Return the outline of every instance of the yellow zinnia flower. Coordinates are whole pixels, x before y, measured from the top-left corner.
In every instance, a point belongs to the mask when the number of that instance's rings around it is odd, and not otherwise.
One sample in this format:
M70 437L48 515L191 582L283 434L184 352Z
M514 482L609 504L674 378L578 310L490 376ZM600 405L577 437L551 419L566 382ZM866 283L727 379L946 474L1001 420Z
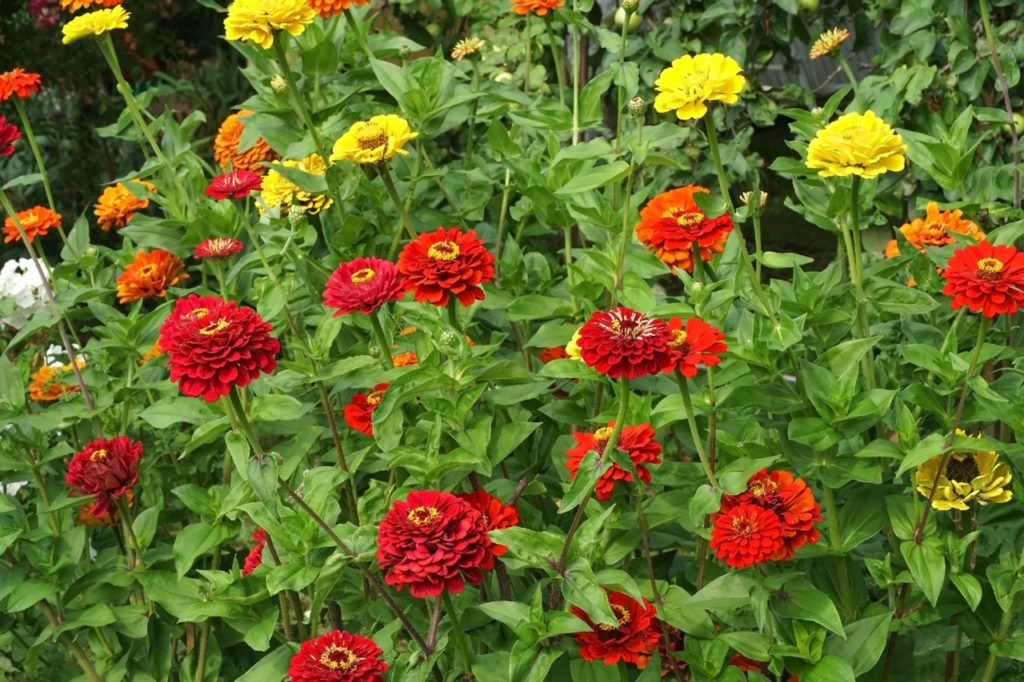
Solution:
M889 171L900 171L904 169L906 146L899 135L886 123L869 110L863 114L852 113L842 116L817 133L809 145L806 164L809 168L817 169L821 177L843 177L854 175L866 178L873 178Z
M287 213L291 206L299 207L304 213L315 214L332 205L332 199L325 195L308 192L295 185L277 170L277 166L272 166L263 179L260 196L263 202L257 202L257 207L262 215L267 208L280 206L283 214ZM312 175L326 176L326 165L318 154L313 154L301 160L287 160L280 162L281 166L293 168Z
M98 10L77 16L66 24L62 29L63 37L61 42L65 45L84 37L99 36L116 29L126 29L130 13L121 6Z
M1007 465L999 460L999 454L993 451L953 451L949 456L945 469L939 477L933 498L932 488L945 456L940 455L930 459L918 467L915 474L916 490L926 498L932 497L932 507L941 511L955 509L967 511L971 502L981 505L1006 502L1012 500L1012 492L1009 488L1012 475ZM956 433L961 436L967 435L959 428Z
M274 39L274 30L284 30L294 36L302 34L306 26L314 20L316 14L306 0L235 0L228 8L224 24L226 40L241 40L254 43L265 49L272 48Z
M654 102L655 110L662 114L674 110L678 118L682 120L702 118L708 111L706 103L710 101L720 101L727 104L735 103L746 82L741 73L741 66L731 57L716 53L712 54L685 55L673 61L671 66L662 71L655 83L658 94Z
M378 163L389 159L398 154L405 155L409 153L402 148L407 142L417 137L418 133L412 132L408 122L400 116L389 114L375 116L366 121L358 121L343 135L334 144L330 158L331 162L342 160L363 164Z
M850 32L844 28L837 28L822 32L812 45L809 54L811 60L835 53L840 49L841 43L850 37Z

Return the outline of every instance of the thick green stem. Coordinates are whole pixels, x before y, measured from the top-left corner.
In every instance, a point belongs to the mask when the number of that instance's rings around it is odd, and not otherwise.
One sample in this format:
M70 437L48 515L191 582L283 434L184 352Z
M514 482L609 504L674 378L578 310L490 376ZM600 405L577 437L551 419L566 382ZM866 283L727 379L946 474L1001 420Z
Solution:
M103 678L99 675L82 647L76 643L69 633L65 632L60 635L60 639L64 645L68 648L73 658L91 682L103 682ZM42 600L38 604L43 611L54 628L59 628L62 623L62 619L52 605L47 600Z
M549 42L550 49L554 63L558 86L559 105L564 108L565 104L564 96L565 82L561 52L558 47L552 26L552 16L550 13L545 16L545 26Z
M116 499L116 505L120 515L127 543L134 553L134 564L131 568L137 567L142 570L146 569L141 546L135 533L133 527L133 519L129 508L123 496Z
M442 599L450 621L455 638L463 660L463 665L464 673L469 680L472 675L472 659L466 635L459 620L459 615L455 607L448 591L444 590L442 593Z
M1020 210L1022 206L1022 191L1020 142L1015 119L1015 114L1010 96L1009 85L1000 60L995 33L992 26L988 4L988 0L978 0L979 9L993 67L999 84L1008 121L1008 126L1011 143L1012 162L1014 171L1014 189L1013 204L1015 209Z
M379 315L378 310L374 309L368 316L377 342L381 350L381 355L384 360L387 367L392 368L394 364L389 342L379 319Z
M825 510L827 517L829 539L832 550L838 554L842 551L842 539L839 521L838 509L833 488L823 485ZM840 599L844 614L847 619L852 619L855 615L855 607L851 590L851 585L845 556L835 556L836 578L840 594Z
M857 298L856 321L858 338L863 339L870 337L870 330L867 315L867 298L864 291L863 280L862 250L861 246L859 218L859 201L860 177L853 176L851 186L850 209L850 220L849 231L853 242L848 241L850 272ZM876 388L876 383L873 351L869 350L862 358L861 365L866 387L870 390Z
M44 190L50 210L57 214L57 210L43 156L40 150L31 125L31 121L20 98L15 97L13 101L25 134L39 170ZM65 246L72 251L62 227L58 226L58 233Z
M719 486L699 432L688 386L685 378L677 368L674 373L686 415L695 449L709 482L714 489L718 489Z
M362 32L351 15L350 10L346 9L343 12L348 28L354 36L359 47L370 60L376 56L369 46Z
M314 123L309 109L296 83L288 63L284 45L285 36L283 32L277 35L273 42L273 52L278 63L281 74L285 81L293 107L312 137L315 147L323 162L328 165L330 154L327 145Z
M449 325L457 332L462 333L458 318L458 298L450 294L446 306Z
M616 125L613 151L617 154L620 148L622 124L622 120L625 113L625 87L621 83L616 85L617 106L616 115ZM619 57L618 61L620 73L624 71L625 57L625 53L629 29L629 25L633 12L627 10L620 35Z
M580 135L579 121L580 67L580 46L579 31L577 25L572 24L568 27L572 37L571 41L572 45L572 72L571 76L572 88L572 145L578 144ZM576 2L573 0L572 7L572 11L576 13Z
M401 200L386 162L378 165L379 175L386 190L400 216L400 229L404 228L409 235L410 239L416 239L417 233Z

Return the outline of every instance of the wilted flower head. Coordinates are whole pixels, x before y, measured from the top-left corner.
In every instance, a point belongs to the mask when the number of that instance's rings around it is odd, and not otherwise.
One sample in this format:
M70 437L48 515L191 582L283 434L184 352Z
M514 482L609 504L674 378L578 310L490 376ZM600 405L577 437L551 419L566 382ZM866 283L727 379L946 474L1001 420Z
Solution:
M333 199L327 195L306 191L287 178L272 166L263 179L260 196L263 202L257 202L258 211L263 214L266 208L280 207L282 214L300 216L306 214L317 214L333 204ZM310 175L325 176L327 168L319 154L313 154L300 160L287 160L280 162L281 166L292 168Z
M93 495L95 500L89 512L99 518L115 505L116 499L127 493L136 482L138 477L138 464L143 452L143 444L123 436L110 439L99 439L91 442L75 454L68 466L66 481L75 495Z
M741 67L735 60L722 54L708 54L685 55L673 61L670 67L666 68L655 82L655 87L658 93L654 102L655 110L662 114L674 110L679 120L701 119L707 112L707 102L717 101L730 105L737 101L746 81L741 74Z
M966 235L979 242L985 239L985 234L973 221L962 218L962 211L958 209L947 211L940 210L937 202L928 202L926 209L926 216L922 218L915 218L910 223L906 223L899 228L904 238L923 254L928 246L940 247L958 242L954 234ZM885 258L894 258L900 256L899 243L895 240L891 240L886 244Z
M412 131L407 121L401 117L393 114L372 116L368 121L357 121L334 143L330 159L331 163L343 160L363 164L377 164L392 158L397 154L407 155L408 151L403 148L406 143L417 137L418 133Z
M307 25L313 21L316 15L306 0L235 0L228 7L227 16L224 22L226 40L240 40L254 43L264 49L271 49L274 41L274 32L283 30L294 36L302 35Z
M661 628L655 607L644 598L641 603L621 592L608 592L608 602L617 621L615 626L594 623L582 608L573 605L571 612L586 623L590 629L573 634L574 641L580 646L579 653L584 660L600 660L607 666L617 665L620 661L632 664L641 669L646 668L651 656L658 647L661 636Z
M351 402L344 407L343 412L344 419L349 427L370 437L374 436L372 421L373 414L379 406L389 383L378 383L369 393L357 393L353 395Z
M764 208L768 199L768 195L763 190L759 190L757 204L755 208L760 209ZM750 191L744 191L739 197L742 204L746 206L750 206L750 201L753 193Z
M809 52L810 59L816 59L823 56L836 54L839 50L842 42L849 38L851 34L846 28L835 28L823 32L819 36L813 43Z
M451 57L457 61L461 61L462 59L476 55L486 44L484 40L476 37L470 37L459 40L451 52Z
M63 34L62 43L67 44L85 37L98 37L113 30L126 29L128 25L128 19L132 16L121 5L112 8L96 10L76 17L67 23L62 30Z
M915 485L918 492L926 499L931 499L931 507L941 511L957 510L968 511L972 503L982 506L991 503L1004 503L1010 501L1013 495L1010 486L1012 475L1008 465L1001 461L998 453L994 451L954 451L947 456L939 455L928 460L917 468L915 475ZM961 428L955 432L960 436L967 435ZM945 459L945 467L939 472Z
M69 379L74 372L74 367L70 364L55 363L41 366L31 377L28 387L29 399L38 402L48 402L55 401L68 394L80 391L81 387L78 383ZM85 362L77 359L79 369L85 366Z
M853 175L869 179L891 171L900 171L904 169L907 148L898 134L872 111L868 110L865 114L851 113L843 115L818 132L808 147L806 164L808 168L816 169L821 177L845 177Z

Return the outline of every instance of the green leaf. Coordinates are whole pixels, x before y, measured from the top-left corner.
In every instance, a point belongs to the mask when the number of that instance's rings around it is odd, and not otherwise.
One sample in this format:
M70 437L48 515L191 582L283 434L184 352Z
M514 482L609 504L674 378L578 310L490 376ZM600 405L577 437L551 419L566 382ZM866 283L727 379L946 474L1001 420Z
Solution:
M945 438L942 434L936 433L932 433L921 441L906 454L897 471L896 477L901 476L905 472L925 462L934 457L942 455L945 451L944 448Z
M854 674L858 676L865 674L875 667L883 652L887 642L892 614L887 612L849 623L845 626L846 639L833 635L828 638L825 645L825 653L849 663L853 669Z
M191 568L198 557L209 552L218 546L232 534L226 526L220 524L212 526L204 520L187 526L177 533L173 547L175 569L179 577L184 576Z
M244 674L237 678L234 682L264 682L271 680L283 679L287 673L291 659L295 653L295 649L288 645L284 645L275 650L270 654L264 657Z
M866 297L872 304L885 311L899 315L915 315L928 313L938 307L938 303L927 293L917 288L872 276L868 281L865 290Z
M225 435L225 443L229 454L231 458L236 471L246 480L248 480L249 470L248 463L250 456L250 446L246 438L240 432L232 431Z
M5 609L6 613L16 613L29 608L43 600L54 602L57 597L58 589L56 583L40 580L25 580L19 582L14 592L9 595Z
M911 539L901 543L901 551L911 573L914 582L933 606L937 604L938 599L944 581L946 568L945 558L941 550L942 546L939 540L929 536L920 545Z
M250 624L245 630L243 639L248 646L256 651L265 651L269 648L279 617L279 610L275 607L268 608L258 622Z
M846 552L851 551L867 540L876 536L881 532L886 520L886 509L875 500L867 496L855 496L839 509L842 549Z
M772 251L764 251L761 256L761 262L764 267L778 269L795 267L813 263L815 259L796 253L783 253Z
M751 578L737 573L728 573L706 584L702 589L686 600L685 605L689 607L697 607L710 610L725 610L741 607L750 603L750 593L755 583Z
M159 400L139 413L139 416L151 426L157 429L163 429L179 423L202 424L214 418L214 412L208 407L204 401L195 398L176 396Z
M252 421L287 421L301 418L311 409L311 405L306 404L289 395L270 394L257 396L252 400L249 415Z
M825 656L810 670L800 676L801 682L856 682L856 677L850 663L834 656Z
M591 451L584 455L576 474L569 487L558 510L558 514L564 514L574 509L593 491L597 481L612 466L612 462L601 462L598 453Z
M284 590L301 591L313 582L319 574L321 568L296 561L273 567L266 576L266 583L269 594L273 595Z
M274 455L270 454L252 457L248 461L248 473L247 478L258 498L271 508L275 508L278 495L279 480L278 475L278 465Z
M25 386L21 373L6 355L0 355L0 405L5 405L16 410L24 406L26 393Z
M845 635L840 617L835 606L828 596L816 588L804 578L798 578L786 584L781 597L777 596L773 600L774 609L779 616L789 618L814 622L841 636Z
M144 510L135 517L133 524L133 531L142 549L147 549L155 536L161 509L158 507L151 507Z
M971 610L975 611L980 603L983 596L983 589L980 581L971 574L955 573L950 576L951 581L964 598Z
M606 185L623 177L629 171L629 164L621 160L617 160L610 163L592 167L575 175L554 193L564 196L586 192Z

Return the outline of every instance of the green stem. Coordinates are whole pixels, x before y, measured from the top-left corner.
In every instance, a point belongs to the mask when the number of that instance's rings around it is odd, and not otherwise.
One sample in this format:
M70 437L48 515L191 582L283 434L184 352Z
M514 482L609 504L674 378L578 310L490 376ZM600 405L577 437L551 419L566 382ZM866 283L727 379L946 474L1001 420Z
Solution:
M386 335L379 319L379 315L378 310L374 309L369 315L369 317L373 333L381 350L381 354L388 368L394 367L392 355Z
M996 36L991 23L988 0L978 0L980 13L986 39L989 48L990 56L1003 98L1004 106L1007 115L1011 144L1012 162L1014 170L1014 189L1013 204L1015 209L1020 210L1022 205L1022 190L1020 145L1009 88L1008 82L1002 67L997 45Z
M580 135L579 120L579 97L580 89L579 85L580 77L580 47L579 30L575 24L570 24L569 28L572 38L572 72L571 76L572 88L572 145L578 144ZM573 0L572 7L573 13L576 13L576 2Z
M853 281L857 298L856 320L858 337L863 340L871 335L867 315L867 298L864 291L863 280L862 252L860 234L859 199L860 177L853 176L851 186L850 224L849 228L852 238L852 243L848 243L851 280ZM873 351L869 350L862 358L861 365L866 387L870 390L876 388L876 383Z
M145 570L145 564L142 553L142 549L133 528L133 519L130 510L123 497L116 498L116 503L121 519L126 538L135 554L135 563L140 570Z
M616 267L612 290L621 290L625 258L631 230L629 225L631 216L631 197L634 183L635 171L635 157L631 157L627 175L624 199L625 203L622 209L621 234L616 260Z
M20 98L14 97L14 104L25 134L39 170L44 190L50 210L57 214L57 210L43 157L40 150L31 125L31 121ZM72 251L62 228L58 226L58 233L65 247Z
M223 263L218 259L210 259L210 265L216 279L221 297L226 300L229 298L230 293L225 282L223 270Z
M67 646L76 662L91 682L103 682L103 678L98 673L85 652L80 645L76 643L69 633L65 632L60 635L61 641ZM54 628L59 628L62 623L62 619L52 605L47 600L42 600L38 604L43 611Z
M497 229L495 252L495 259L496 265L500 267L501 257L507 222L508 212L512 187L511 184L511 172L510 168L506 167L498 224ZM495 280L500 281L500 276Z
M386 190L400 216L400 229L404 227L410 238L414 240L418 235L402 202L386 162L378 165L379 175Z
M345 9L343 12L348 28L354 36L359 47L367 57L369 59L374 59L375 55L369 46L362 32L351 15L350 10Z
M763 195L760 188L760 173L755 173L753 190L750 192L748 202L748 214L751 216L753 224L755 245L755 274L758 280L761 281L763 256L762 243L761 214L762 212L761 203Z
M449 295L448 301L446 305L448 321L451 327L457 332L462 333L462 330L459 324L458 317L458 311L457 307L458 303L458 299L453 295Z
M468 123L468 134L466 154L466 164L471 166L473 158L473 153L475 142L475 135L476 119L479 101L479 98L474 98ZM480 78L480 73L478 64L475 56L470 56L472 70L471 93L475 95L478 94Z
M859 85L857 79L846 58L842 55L841 50L837 50L834 56L835 59L849 81L853 89L855 99L860 99L859 90Z
M314 124L311 114L301 93L298 88L288 63L284 45L286 33L280 32L273 41L273 51L279 66L281 74L286 83L288 92L294 109L311 135L318 154L325 164L329 164L329 151L319 131ZM341 201L339 196L339 206Z
M622 121L625 111L625 87L621 83L616 85L617 101L616 126L613 150L616 154L619 152L621 139ZM623 71L625 62L625 51L627 43L628 28L633 12L627 10L620 35L620 40L619 57L618 61L620 73Z
M686 379L677 368L674 373L686 415L695 449L709 482L714 489L718 489L719 485L700 436L690 394Z
M578 309L578 306L575 292L576 280L573 268L572 241L572 229L570 225L566 225L562 227L563 237L563 257L566 270L566 283L569 290L571 304L574 317Z
M1017 595L1015 592L1010 603L1003 614L996 634L995 641L1001 643L1006 639L1013 621L1014 613L1017 600ZM992 682L997 665L998 657L994 651L990 650L986 662L983 674L981 678L981 682ZM1024 565L1024 553L1023 551L1018 560L1018 573Z
M525 31L526 44L525 57L524 88L524 93L528 94L530 89L530 71L532 67L532 39L530 21L531 13L527 13L525 17L525 22L526 26Z
M470 679L472 675L472 659L466 636L459 620L459 615L447 590L442 590L442 599L450 620L453 632L455 636L463 661L464 671L466 679Z
M545 25L546 31L549 41L549 45L553 60L557 78L559 103L561 107L565 106L564 96L565 82L561 53L557 46L556 40L552 26L552 15L550 12L545 18Z
M839 554L842 550L842 540L837 506L833 488L823 485L825 510L826 513L830 545L833 551ZM839 588L841 604L846 618L851 619L855 616L855 611L847 565L844 556L838 555L834 557L837 572L836 579Z

